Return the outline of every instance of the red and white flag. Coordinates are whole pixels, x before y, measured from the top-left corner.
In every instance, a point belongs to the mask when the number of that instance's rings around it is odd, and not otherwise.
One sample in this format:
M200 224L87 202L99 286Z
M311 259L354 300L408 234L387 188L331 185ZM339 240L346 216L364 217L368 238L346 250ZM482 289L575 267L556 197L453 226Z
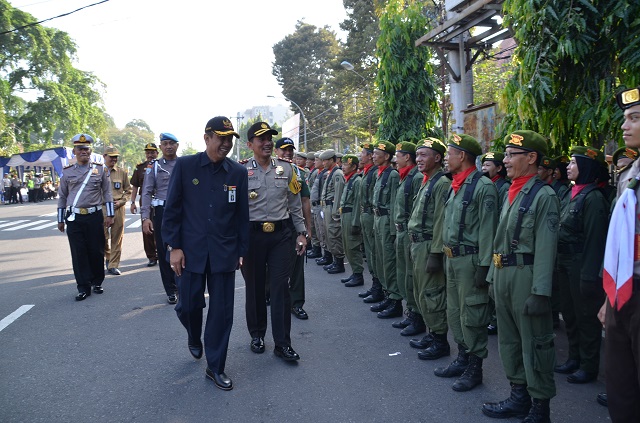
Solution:
M607 238L604 261L603 286L612 306L620 310L625 303L630 299L633 291L634 251L635 227L635 213L637 200L634 189L625 189L623 193L618 200L611 218ZM631 187L635 186L632 180Z

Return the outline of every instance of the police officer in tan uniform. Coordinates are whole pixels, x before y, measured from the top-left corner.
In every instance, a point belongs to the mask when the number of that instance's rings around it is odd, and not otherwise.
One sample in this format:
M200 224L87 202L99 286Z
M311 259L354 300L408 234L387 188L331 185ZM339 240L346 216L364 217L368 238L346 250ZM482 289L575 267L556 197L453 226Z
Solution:
M114 275L122 274L118 268L120 263L122 243L124 233L125 207L130 198L131 188L127 172L122 168L116 167L119 156L117 148L110 146L105 149L104 158L110 180L112 184L112 193L115 213L113 225L109 228L105 228L105 257L109 274ZM105 208L102 212L106 212Z
M142 199L142 187L147 168L151 168L158 155L158 150L155 143L149 143L145 145L144 151L147 160L138 164L135 169L131 177L130 182L132 189L130 210L133 215L137 213L136 199L140 193L140 207L142 207L141 201ZM147 265L149 267L155 266L157 264L158 260L154 236L143 232L143 242L145 253L149 261Z
M77 163L66 167L60 180L57 218L59 231L64 232L66 223L68 236L71 252L73 268L78 290L77 301L81 301L91 295L92 286L94 294L103 294L102 283L104 279L103 261L105 240L103 226L110 227L113 223L114 210L112 198L111 186L107 172L107 168L100 164L90 162L92 137L87 134L77 134L72 139ZM103 201L106 212L106 217L101 213Z
M242 163L247 169L248 175L249 216L250 220L250 241L249 251L241 268L246 288L246 318L251 340L250 347L253 352L259 354L265 351L264 338L267 326L267 314L265 298L265 284L268 272L271 300L271 314L272 332L275 345L274 354L286 361L294 361L300 358L291 346L290 332L291 328L291 300L288 287L288 283L295 260L295 254L304 255L306 244L306 231L302 211L300 195L301 186L297 179L297 175L291 163L271 156L274 145L272 137L278 133L265 122L257 122L249 128L247 136L248 141L247 145L254 153L253 157ZM296 238L291 228L292 223L297 234Z

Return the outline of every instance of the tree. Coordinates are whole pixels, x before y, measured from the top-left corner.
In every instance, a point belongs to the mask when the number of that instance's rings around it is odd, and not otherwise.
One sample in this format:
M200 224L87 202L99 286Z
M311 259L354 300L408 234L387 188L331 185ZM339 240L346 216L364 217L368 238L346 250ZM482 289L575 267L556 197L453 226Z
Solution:
M590 145L599 148L609 140L621 141L621 114L615 103L614 96L621 86L636 86L640 81L640 3L634 0L578 0L571 2L556 0L506 0L504 4L505 24L511 26L518 44L515 53L515 75L508 83L503 96L507 114L501 129L503 134L515 129L532 129L550 137L554 153L567 152L571 145Z
M380 95L377 105L380 116L379 138L393 142L406 141L418 141L428 136L440 136L435 116L438 116L437 85L433 72L430 50L414 46L414 41L422 36L428 26L423 3L416 0L389 0L379 17L381 32L377 45L377 53L380 63L376 81Z
M111 144L119 149L120 157L118 164L126 168L133 168L136 164L146 160L144 152L144 146L148 143L154 142L155 137L149 126L144 120L135 119L125 125L124 129L119 129L114 126L107 131L107 137L103 144L103 148ZM101 151L99 146L93 149L98 153Z
M310 150L320 146L325 134L330 131L335 122L337 110L333 97L327 90L333 71L336 67L336 61L340 48L334 32L327 27L321 28L299 21L293 34L288 35L273 46L275 58L272 70L283 90L283 95L295 102L301 107L308 122L308 143ZM297 113L297 109L292 105L292 110Z
M259 114L255 118L242 121L237 131L240 136L239 139L234 138L236 143L230 157L238 161L252 157L253 153L247 146L247 134L248 130L254 123L264 121L266 120ZM279 132L279 135L274 136L274 143L282 133L282 128L275 124L271 125L271 128ZM239 156L235 153L239 147ZM275 151L275 145L274 147L274 153Z
M472 69L473 73L474 97L474 104L478 104L495 103L499 102L501 94L505 87L508 81L513 76L513 62L509 60L503 60L504 57L508 57L511 53L500 50L500 48L494 48L486 52L483 60L476 61Z
M39 25L34 25L0 35L0 100L4 106L7 124L13 124L17 135L17 140L25 150L39 149L62 144L70 139L73 134L80 132L88 132L97 137L104 135L107 125L104 117L101 94L102 84L93 74L76 69L72 63L76 53L76 45L65 32ZM5 31L37 22L35 18L29 14L14 8L5 0L0 0L0 28Z
M188 142L181 152L181 156L193 155L198 153L198 150L192 146L192 143Z

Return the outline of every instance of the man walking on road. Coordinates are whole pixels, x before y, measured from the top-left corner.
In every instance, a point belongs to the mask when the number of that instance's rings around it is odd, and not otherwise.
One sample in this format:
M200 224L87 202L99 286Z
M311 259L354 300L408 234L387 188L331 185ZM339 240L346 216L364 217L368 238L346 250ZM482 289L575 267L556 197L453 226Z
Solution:
M105 257L109 274L114 275L121 275L119 268L124 231L125 211L126 204L129 200L131 189L128 176L126 170L116 167L119 156L118 150L115 147L111 146L105 149L104 158L112 188L112 192L115 213L113 225L109 228L105 228Z
M132 189L130 210L132 214L137 214L137 207L135 202L139 194L140 208L142 208L142 190L144 178L147 168L152 168L154 160L158 157L158 150L156 144L152 143L146 144L144 149L146 161L138 164L135 169L131 177L130 183ZM148 259L147 267L152 267L156 265L158 261L155 240L153 234L147 234L143 232L143 244L146 255ZM153 214L153 209L151 209L151 213ZM151 215L151 220L154 218Z

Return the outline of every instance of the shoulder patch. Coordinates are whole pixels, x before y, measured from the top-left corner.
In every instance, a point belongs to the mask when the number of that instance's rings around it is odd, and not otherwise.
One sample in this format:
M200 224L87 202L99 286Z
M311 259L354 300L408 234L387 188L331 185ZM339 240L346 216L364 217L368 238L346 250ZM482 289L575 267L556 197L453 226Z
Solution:
M243 165L249 162L249 159L242 159L244 160L240 160L238 163L242 165Z

